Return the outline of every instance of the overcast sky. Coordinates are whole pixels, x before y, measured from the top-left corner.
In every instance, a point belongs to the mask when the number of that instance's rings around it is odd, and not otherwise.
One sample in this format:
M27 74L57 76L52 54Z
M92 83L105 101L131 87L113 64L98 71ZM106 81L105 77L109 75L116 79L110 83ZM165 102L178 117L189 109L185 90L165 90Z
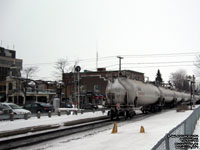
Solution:
M170 73L180 69L185 69L189 75L194 74L194 70L193 61L195 61L195 57L200 51L200 0L0 0L0 34L1 46L7 48L16 50L18 59L23 59L23 66L38 66L39 70L37 74L37 78L44 79L54 79L53 67L55 62L61 58L68 58L69 62L73 65L75 60L79 60L79 64L82 69L93 70L96 68L96 54L98 50L98 67L107 67L107 70L117 70L119 60L115 57L119 55L125 57L122 61L122 69L128 69L145 73L150 80L154 80L158 69L160 69L163 79L168 82Z

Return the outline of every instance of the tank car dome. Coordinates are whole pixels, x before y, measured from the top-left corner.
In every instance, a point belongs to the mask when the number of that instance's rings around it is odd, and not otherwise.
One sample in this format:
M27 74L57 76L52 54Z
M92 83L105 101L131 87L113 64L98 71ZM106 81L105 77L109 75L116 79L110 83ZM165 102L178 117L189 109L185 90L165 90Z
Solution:
M107 103L108 104L110 105L123 104L125 103L126 90L125 89L120 83L118 79L115 79L114 82L109 82L106 89Z

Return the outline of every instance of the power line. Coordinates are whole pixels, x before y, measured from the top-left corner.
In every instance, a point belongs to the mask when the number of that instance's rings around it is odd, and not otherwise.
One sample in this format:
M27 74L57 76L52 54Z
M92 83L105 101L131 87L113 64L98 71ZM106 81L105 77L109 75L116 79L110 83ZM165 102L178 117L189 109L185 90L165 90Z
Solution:
M172 62L149 62L135 63L124 63L121 65L143 65L158 64L170 64L185 63L195 63L199 61L174 61ZM112 64L114 65L105 66L105 68L116 66L119 64Z
M132 58L137 57L141 58L146 57L177 57L185 55L190 56L188 55L192 56L195 55L200 54L200 52L191 52L189 53L173 53L157 54L151 54L135 55L120 55L121 56L122 56L129 59ZM100 57L99 56L98 61L103 61L108 60L110 61L112 59L116 59L116 58L118 55L114 55L112 56ZM43 63L27 64L23 64L26 65L48 65L57 63L55 62L41 62ZM87 58L89 59L85 59L77 60L80 62L95 62L96 60L96 58ZM67 61L70 63L76 62L74 61Z
M121 56L128 58L137 57L153 57L151 56L160 57L179 57L178 55L182 56L184 55L188 55L186 56L193 55L191 56L195 55L200 54L200 52L191 52L189 53L173 53L157 54L151 54L135 55L120 55ZM107 59L116 59L116 58L118 55L112 55L114 56L100 57L99 56L99 61L101 61ZM89 58L91 59L83 59L78 61L94 61L97 59L93 58ZM73 62L72 60L71 62Z
M174 67L183 66L188 67L186 66L190 67L188 66L195 66L191 64L187 64L189 65L165 65L151 66L142 66L130 67L131 68L149 68L158 67L156 68L161 67ZM123 65L123 67L124 67L124 66Z
M183 65L164 65L150 66L137 66L131 67L127 66L123 66L123 65L122 63L123 70L133 68L155 68L155 67L159 68L160 66L160 68L165 67L174 67L181 66L186 67L195 66L191 64ZM118 70L118 68L116 67L112 68L108 70ZM90 68L87 70L91 70L91 71L96 69L94 68ZM117 66L120 64L115 64L117 65L113 65L113 66Z
M186 55L195 55L200 54L200 52L189 52L185 53L172 53L158 54L150 54L136 55L122 55L120 56L127 57L152 57L150 56L159 57L170 57L168 56L173 57L177 57L177 55L183 55L181 56Z

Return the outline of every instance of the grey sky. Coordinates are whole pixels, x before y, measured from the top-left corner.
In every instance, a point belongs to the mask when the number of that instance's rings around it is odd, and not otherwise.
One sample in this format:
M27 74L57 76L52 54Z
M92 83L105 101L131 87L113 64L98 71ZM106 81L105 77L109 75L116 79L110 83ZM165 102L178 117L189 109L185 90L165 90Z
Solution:
M67 58L71 61L93 58L93 61L80 61L79 65L84 69L95 69L96 65L95 59L97 50L99 58L108 56L127 55L166 54L177 53L200 52L200 8L200 0L0 0L0 40L3 41L2 46L12 48L14 44L17 52L17 58L24 59L24 65L27 66L31 64L39 66L38 78L49 79L53 79L53 63L60 58ZM159 64L155 67L143 67L146 65L134 65L129 63L160 62L195 61L195 54L191 55L181 55L166 57L155 57L155 55L148 57L141 56L141 58L124 56L122 63L122 69L130 69L143 72L153 81L159 68L165 81L168 81L170 73L182 68L187 70L188 74L194 74L192 63L183 63L179 64L174 67L160 67L164 64ZM115 57L109 57L109 59L99 59L98 67L111 66L107 69L117 69L118 59Z

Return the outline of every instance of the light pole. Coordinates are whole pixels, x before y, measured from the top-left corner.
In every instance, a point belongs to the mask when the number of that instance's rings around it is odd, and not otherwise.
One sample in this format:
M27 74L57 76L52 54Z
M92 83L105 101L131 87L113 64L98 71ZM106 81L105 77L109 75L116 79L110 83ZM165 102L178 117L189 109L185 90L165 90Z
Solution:
M119 56L116 57L119 58L119 69L118 78L121 74L121 59L123 59L123 57Z
M75 70L78 74L77 73L78 78L77 76L78 80L78 105L77 106L79 110L80 105L79 107L80 103L80 92L79 87L80 73L81 67L80 66L76 66L75 69Z

